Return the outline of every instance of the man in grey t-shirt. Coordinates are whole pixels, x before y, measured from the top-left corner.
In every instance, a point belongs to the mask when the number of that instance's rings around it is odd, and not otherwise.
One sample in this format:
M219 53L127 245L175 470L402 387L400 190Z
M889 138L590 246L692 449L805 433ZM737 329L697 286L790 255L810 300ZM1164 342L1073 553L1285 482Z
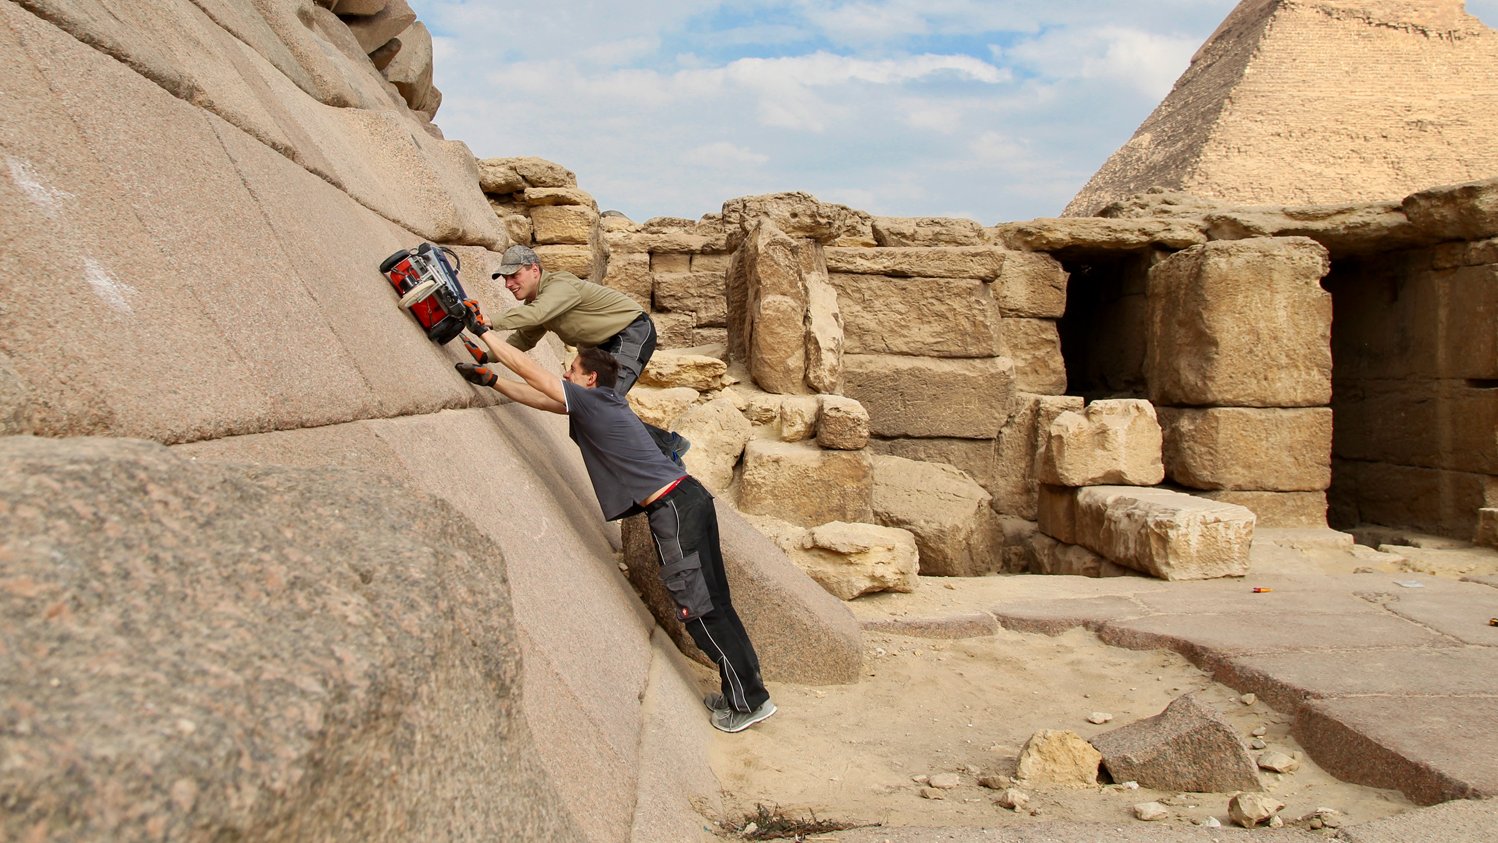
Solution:
M560 380L508 343L496 341L476 303L470 303L468 326L489 349L489 357L521 377L523 382L501 379L485 366L461 362L456 367L470 383L491 387L520 404L569 416L569 435L578 446L605 520L646 512L662 566L661 575L677 608L676 614L694 640L719 667L721 692L705 697L713 727L729 732L741 731L777 711L761 678L758 658L732 603L719 541L716 514L711 493L664 455L626 401L613 389L620 367L613 356L600 348L582 348Z

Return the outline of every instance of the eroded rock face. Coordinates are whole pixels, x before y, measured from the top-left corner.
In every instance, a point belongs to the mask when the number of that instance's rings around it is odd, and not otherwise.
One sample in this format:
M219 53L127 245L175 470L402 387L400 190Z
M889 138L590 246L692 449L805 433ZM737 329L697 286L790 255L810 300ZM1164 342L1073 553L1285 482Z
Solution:
M830 593L842 600L851 600L864 594L882 591L912 592L918 583L918 554L915 537L907 531L870 524L833 522L806 529L772 518L752 517L750 522L774 539L795 564Z
M676 419L671 428L693 444L683 458L689 472L715 493L722 493L728 489L733 480L735 467L751 435L751 424L738 410L729 398L720 396L714 400L689 408Z
M1141 786L1165 791L1208 792L1256 791L1261 789L1255 763L1229 723L1216 710L1192 693L1174 700L1161 714L1095 736L1090 743L1101 752L1103 765L1115 782L1137 781Z
M1331 408L1271 409L1222 407L1218 408L1161 408L1159 414L1164 434L1164 460L1167 473L1173 482L1192 488L1208 490L1324 491L1331 483L1332 412Z
M0 557L6 561L0 616L9 643L0 656L0 718L11 724L0 785L16 802L0 818L0 836L23 840L36 826L63 828L85 839L145 839L190 829L203 836L348 840L445 837L579 839L580 833L539 768L520 706L520 667L501 552L450 506L383 477L332 469L253 468L181 457L154 443L114 439L17 437L0 438Z

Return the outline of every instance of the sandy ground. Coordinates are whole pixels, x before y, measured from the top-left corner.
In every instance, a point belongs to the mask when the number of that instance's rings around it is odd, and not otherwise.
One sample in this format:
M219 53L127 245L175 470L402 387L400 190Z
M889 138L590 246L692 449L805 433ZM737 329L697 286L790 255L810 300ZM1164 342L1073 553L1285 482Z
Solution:
M1013 775L1020 749L1033 733L1045 729L1069 729L1086 738L1162 711L1176 696L1200 690L1248 743L1259 726L1268 748L1301 755L1302 767L1289 775L1261 772L1268 793L1288 806L1280 813L1288 823L1326 806L1344 812L1348 824L1372 820L1415 807L1401 793L1343 783L1321 770L1289 735L1289 717L1257 701L1246 705L1235 690L1213 682L1185 659L1169 651L1132 651L1107 646L1080 628L1058 637L1012 632L959 641L866 633L866 676L854 685L817 687L770 683L778 714L740 734L715 736L711 760L724 791L725 817L717 817L721 827L736 829L761 804L790 816L899 826L992 827L1060 819L1105 822L1133 821L1133 805L1156 800L1172 806L1169 823L1190 824L1211 816L1228 826L1228 794L1179 794L1111 785L1077 789L1020 786L1031 798L1030 811L1014 812L993 804L998 791L978 785L980 775ZM1350 566L1451 577L1498 570L1490 550L1477 555L1411 548L1403 559L1359 546L1325 557L1327 570L1348 571ZM1265 549L1254 567L1305 566L1315 554L1292 546ZM939 799L924 798L918 777L956 771L962 783ZM1087 720L1092 712L1111 713L1113 721L1097 726ZM702 687L715 690L716 678L703 670Z

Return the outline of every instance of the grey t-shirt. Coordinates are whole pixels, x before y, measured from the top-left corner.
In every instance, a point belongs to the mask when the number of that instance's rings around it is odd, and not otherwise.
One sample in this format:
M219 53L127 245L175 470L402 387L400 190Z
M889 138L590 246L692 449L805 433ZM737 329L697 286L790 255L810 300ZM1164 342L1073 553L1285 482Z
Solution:
M610 389L581 387L564 380L563 387L569 421L569 435L578 446L605 519L614 520L628 514L641 501L685 475L656 445L642 423L624 399Z

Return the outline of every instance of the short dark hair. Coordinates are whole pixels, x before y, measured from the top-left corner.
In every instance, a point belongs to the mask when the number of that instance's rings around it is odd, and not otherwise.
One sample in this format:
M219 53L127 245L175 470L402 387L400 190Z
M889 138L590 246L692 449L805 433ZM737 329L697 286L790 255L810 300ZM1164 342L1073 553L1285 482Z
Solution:
M617 359L607 352L597 347L585 347L579 349L578 354L583 370L597 377L596 386L613 389L617 383L619 366Z

